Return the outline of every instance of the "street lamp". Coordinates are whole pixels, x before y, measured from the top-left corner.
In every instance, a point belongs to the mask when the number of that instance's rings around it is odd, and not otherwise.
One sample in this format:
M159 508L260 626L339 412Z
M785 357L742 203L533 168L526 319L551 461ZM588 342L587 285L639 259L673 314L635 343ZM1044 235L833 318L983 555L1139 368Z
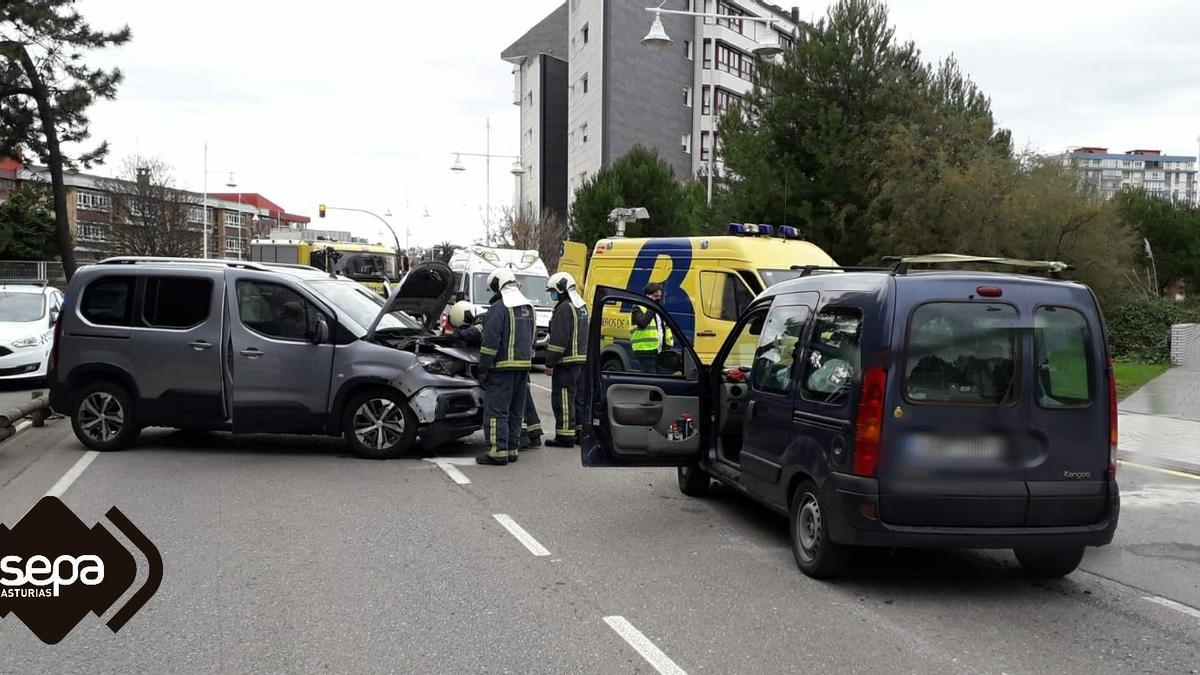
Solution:
M242 257L242 239L244 238L245 226L244 219L241 224L242 233L238 238L238 249L237 253L239 261ZM229 177L226 186L230 191L234 191L238 186L234 178L233 172L229 172ZM241 193L237 192L238 202L238 215L239 219L243 219Z
M393 235L395 246L397 267L399 268L400 264L399 256L400 246L399 240L397 235L390 223L381 216L369 210L356 208L324 205L325 211L342 211L360 213L372 216L386 226L389 232ZM389 208L385 215L389 217L392 215Z
M490 242L491 222L490 175L491 159L514 159L509 173L518 178L524 175L526 171L522 164L520 156L497 154L492 154L490 150L490 117L486 124L487 133L486 138L486 147L484 153L457 152L453 153L455 158L454 162L450 168L451 172L460 173L466 172L466 168L462 161L462 156L485 158L485 166L486 212L485 219L485 241Z
M203 190L202 205L203 258L209 258L209 249L208 242L209 238L208 221L208 201L207 182L209 174L229 173L231 184L233 180L233 176L232 172L228 172L216 170L209 170L207 162L207 141L204 144L204 153Z
M653 12L655 16L649 32L641 41L644 46L657 49L661 49L672 45L672 40L666 32L661 19L661 14L667 14L723 20L747 21L766 24L769 29L781 20L775 18L744 15L735 15L664 9L660 7L644 8L649 12ZM755 56L769 57L777 55L784 51L776 35L771 31L764 40L759 40L756 47L751 50Z

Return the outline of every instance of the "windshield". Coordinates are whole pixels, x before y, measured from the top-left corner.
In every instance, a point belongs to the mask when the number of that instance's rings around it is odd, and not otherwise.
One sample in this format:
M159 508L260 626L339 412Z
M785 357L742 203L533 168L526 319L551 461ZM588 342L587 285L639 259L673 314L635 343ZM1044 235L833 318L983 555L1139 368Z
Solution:
M522 293L532 301L534 305L541 307L548 307L552 306L546 287L548 280L547 276L516 274L516 278L521 287ZM486 304L493 294L487 289L487 279L491 273L475 273L473 277L473 301L478 304Z
M396 268L394 256L372 253L350 253L344 255L338 262L338 272L352 278L379 278L385 276L389 279L397 279Z
M40 320L44 313L45 303L42 294L26 293L0 293L0 322L30 322Z
M1017 350L1016 309L1010 305L954 302L939 302L923 305L913 313L909 328L906 374L906 396L915 402L1001 405L1011 399L1015 383Z
M352 318L364 331L368 330L384 305L384 299L356 282L333 279L320 281L309 282L309 287ZM410 330L424 330L423 325L403 312L395 311L383 317L377 330L405 329Z

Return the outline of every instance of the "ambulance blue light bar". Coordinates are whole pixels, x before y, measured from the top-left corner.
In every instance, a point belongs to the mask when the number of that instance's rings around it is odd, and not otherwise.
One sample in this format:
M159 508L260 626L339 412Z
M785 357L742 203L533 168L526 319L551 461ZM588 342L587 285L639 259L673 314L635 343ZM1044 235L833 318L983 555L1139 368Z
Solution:
M747 236L773 236L775 229L772 225L747 223L743 224L731 223L729 226L729 234Z
M786 239L802 239L798 228L790 226L782 226L777 229L780 236Z

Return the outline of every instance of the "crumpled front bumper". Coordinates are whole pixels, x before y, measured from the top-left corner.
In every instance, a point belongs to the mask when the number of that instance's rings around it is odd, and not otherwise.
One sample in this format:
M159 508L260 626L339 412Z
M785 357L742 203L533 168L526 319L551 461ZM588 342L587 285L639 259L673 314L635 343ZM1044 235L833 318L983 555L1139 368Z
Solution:
M409 404L417 418L420 429L419 434L423 442L428 445L440 443L469 435L482 428L483 406L483 391L479 386L458 388L426 387L410 397Z

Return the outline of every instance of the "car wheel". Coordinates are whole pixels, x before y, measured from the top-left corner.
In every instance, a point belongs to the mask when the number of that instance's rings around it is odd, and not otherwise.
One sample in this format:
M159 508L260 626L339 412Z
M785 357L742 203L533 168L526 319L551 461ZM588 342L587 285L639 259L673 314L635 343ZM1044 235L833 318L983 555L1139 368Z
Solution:
M620 358L614 356L610 356L603 359L601 365L601 372L620 372L626 370Z
M354 454L366 459L392 459L400 456L413 449L417 431L417 420L404 398L397 392L374 390L355 395L348 403L343 414L343 432L346 443Z
M76 397L71 417L73 430L76 436L87 448L97 451L109 451L122 449L132 444L140 432L132 398L124 387L112 381L99 381L86 386Z
M796 487L790 507L789 529L794 556L798 566L807 576L821 579L834 577L842 573L848 565L850 552L848 547L837 544L830 539L828 527L816 485L809 480Z
M709 492L711 481L711 476L695 465L682 466L677 469L677 478L680 491L687 496L700 498L706 496Z
M1026 571L1035 576L1049 578L1055 578L1064 576L1074 571L1080 563L1085 552L1085 546L1071 546L1069 547L1052 547L1020 548L1014 549L1014 554L1021 565Z

